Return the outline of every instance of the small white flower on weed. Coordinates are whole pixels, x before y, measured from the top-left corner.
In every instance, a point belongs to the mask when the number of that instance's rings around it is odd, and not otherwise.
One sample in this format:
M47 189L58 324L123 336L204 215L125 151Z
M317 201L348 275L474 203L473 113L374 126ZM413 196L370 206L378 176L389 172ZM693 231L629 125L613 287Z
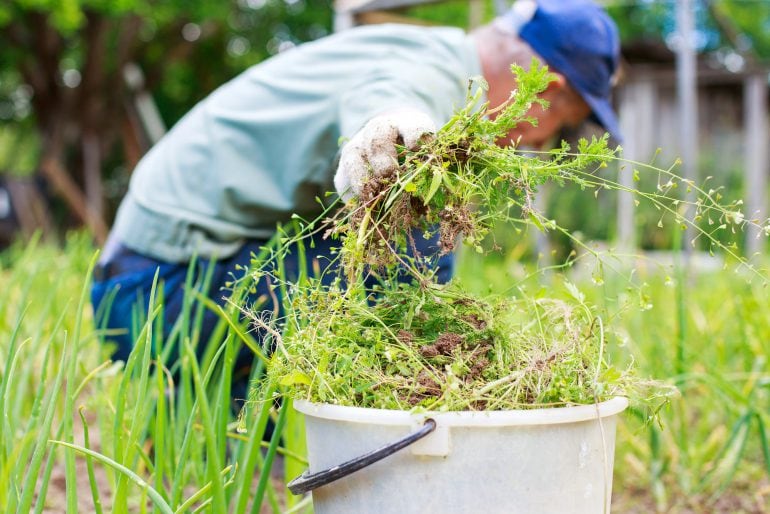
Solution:
M730 223L736 224L740 224L745 220L744 214L739 211L730 211L725 214L726 220Z

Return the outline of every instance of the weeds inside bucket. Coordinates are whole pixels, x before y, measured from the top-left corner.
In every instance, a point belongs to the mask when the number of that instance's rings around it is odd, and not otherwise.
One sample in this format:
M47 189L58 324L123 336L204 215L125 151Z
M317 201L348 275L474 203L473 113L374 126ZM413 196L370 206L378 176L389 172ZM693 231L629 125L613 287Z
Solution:
M405 283L375 299L346 294L342 289L323 288L298 291L293 304L298 310L291 315L301 323L285 340L269 371L271 377L293 391L292 395L315 402L364 407L406 410L418 407L430 410L496 410L595 403L620 395L647 394L627 369L618 370L608 363L604 353L608 337L601 320L586 303L548 298L478 298L464 292L457 286L439 287Z

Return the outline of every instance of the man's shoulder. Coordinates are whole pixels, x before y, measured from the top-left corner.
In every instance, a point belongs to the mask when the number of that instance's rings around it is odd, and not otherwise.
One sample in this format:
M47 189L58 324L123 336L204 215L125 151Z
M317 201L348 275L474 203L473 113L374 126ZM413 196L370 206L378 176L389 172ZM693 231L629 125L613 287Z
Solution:
M385 23L360 26L335 34L342 40L348 39L353 40L357 39L366 40L382 40L392 44L400 41L411 44L433 45L438 43L455 42L459 44L465 39L466 34L464 30L455 27L437 26L428 26L393 23Z
M378 24L360 25L336 34L343 34L347 33L352 34L383 33L387 34L391 33L411 35L418 37L425 35L460 34L466 34L462 28L447 26L435 26L401 23L376 23Z

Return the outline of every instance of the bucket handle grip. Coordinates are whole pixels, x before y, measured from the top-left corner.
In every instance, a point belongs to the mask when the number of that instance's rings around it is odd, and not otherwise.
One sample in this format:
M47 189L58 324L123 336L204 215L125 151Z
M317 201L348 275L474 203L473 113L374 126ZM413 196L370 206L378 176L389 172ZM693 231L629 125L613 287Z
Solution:
M385 458L423 438L435 430L436 426L436 420L428 418L419 429L401 439L383 446L370 452L328 469L310 474L306 471L289 483L287 487L294 495L299 495L338 480Z

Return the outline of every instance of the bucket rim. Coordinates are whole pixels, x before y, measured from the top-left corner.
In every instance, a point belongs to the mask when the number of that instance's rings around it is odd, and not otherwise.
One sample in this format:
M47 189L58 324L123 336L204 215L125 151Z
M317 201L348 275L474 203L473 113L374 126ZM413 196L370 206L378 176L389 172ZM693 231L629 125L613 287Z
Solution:
M594 404L547 408L497 411L462 411L446 412L430 411L412 412L400 410L379 409L336 405L324 403L316 403L305 400L295 400L293 404L295 409L307 416L328 420L355 423L385 425L412 426L428 418L434 419L439 426L479 427L522 426L563 424L595 420L610 417L618 414L628 407L627 397L617 396L608 400Z

